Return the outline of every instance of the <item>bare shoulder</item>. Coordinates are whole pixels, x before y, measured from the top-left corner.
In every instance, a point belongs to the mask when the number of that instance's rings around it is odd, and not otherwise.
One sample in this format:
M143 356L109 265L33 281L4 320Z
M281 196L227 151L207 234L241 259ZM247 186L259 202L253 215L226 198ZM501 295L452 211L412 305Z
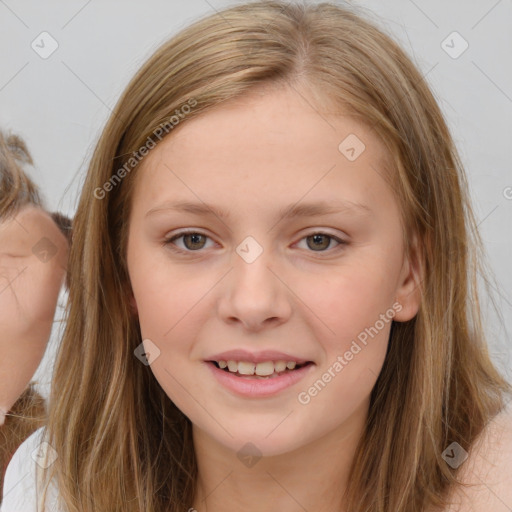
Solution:
M512 406L510 402L504 410L491 420L468 453L468 457L459 470L458 478L464 485L457 488L453 494L453 505L445 512L512 512Z

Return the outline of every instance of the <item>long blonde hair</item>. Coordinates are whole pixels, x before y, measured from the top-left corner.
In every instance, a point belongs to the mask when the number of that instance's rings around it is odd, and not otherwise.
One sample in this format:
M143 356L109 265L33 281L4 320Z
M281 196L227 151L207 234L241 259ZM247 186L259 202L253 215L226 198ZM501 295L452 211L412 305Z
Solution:
M318 108L330 113L348 112L373 128L390 151L394 166L391 180L402 214L406 248L417 234L424 267L421 309L412 321L393 324L385 364L372 392L368 422L352 465L347 510L371 512L408 512L446 503L447 491L457 483L456 472L450 469L440 455L453 440L468 450L490 419L502 410L511 387L493 366L487 351L477 291L477 275L483 270L482 247L471 206L464 172L443 116L422 75L392 39L351 9L329 4L289 4L278 1L257 1L232 7L197 21L161 46L139 71L124 91L99 139L88 170L75 219L69 267L70 289L67 324L55 368L49 406L48 439L59 455L45 477L55 476L62 502L70 512L184 511L191 507L198 477L189 420L168 398L151 373L132 353L141 342L140 328L127 299L130 289L126 260L127 227L140 147L157 142L175 111L194 101L182 123L245 93L262 84L307 88Z

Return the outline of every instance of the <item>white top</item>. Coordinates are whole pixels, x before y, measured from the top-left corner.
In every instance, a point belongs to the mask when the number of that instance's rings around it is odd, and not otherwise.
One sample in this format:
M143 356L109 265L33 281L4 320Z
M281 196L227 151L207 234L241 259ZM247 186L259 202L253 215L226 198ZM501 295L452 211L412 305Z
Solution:
M0 506L0 512L42 512L42 507L38 508L37 499L43 495L43 487L37 489L37 478L41 476L42 468L48 467L57 456L57 452L41 438L46 427L41 427L31 434L17 449L7 467L4 479L3 500ZM52 482L47 492L46 507L46 512L62 512L62 509L57 507L57 494L54 482Z
M44 427L41 427L30 435L18 448L8 465L4 477L3 498L0 504L0 512L41 512L42 508L38 508L37 499L38 495L36 470L43 471L39 468L46 462L36 463L38 452L41 448L49 456L47 462L57 454L49 446L41 443ZM62 329L64 325L63 319L68 293L66 287L62 286L60 291L50 338L43 358L31 382L35 382L35 388L46 400L49 396L52 372L57 348L60 342ZM56 487L52 484L48 490L46 503L48 512L63 512L56 504Z
M58 349L60 345L65 324L65 310L68 298L68 292L64 284L60 290L55 312L51 333L46 347L44 355L36 371L31 380L34 384L35 390L39 392L46 401L49 398L53 371Z

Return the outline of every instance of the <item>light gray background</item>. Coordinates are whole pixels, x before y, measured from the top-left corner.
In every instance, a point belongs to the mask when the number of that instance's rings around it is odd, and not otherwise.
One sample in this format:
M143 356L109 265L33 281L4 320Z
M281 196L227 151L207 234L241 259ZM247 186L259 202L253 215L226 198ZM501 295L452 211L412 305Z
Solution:
M0 70L0 126L24 137L36 163L30 174L41 188L50 209L73 215L86 168L99 133L124 87L138 68L162 42L200 16L236 3L217 0L153 1L74 0L70 1L0 0L0 44L3 49ZM510 150L512 125L512 0L385 0L351 2L363 8L400 42L426 76L445 114L466 167L480 230L489 256L488 262L496 277L496 298L504 319L503 325L490 309L484 313L492 354L499 367L512 378L512 275L510 268L512 249L512 178ZM62 292L51 342L35 378L46 397L57 345L62 307L66 294ZM46 30L58 43L58 49L47 59L41 58L30 46ZM456 30L469 46L458 58L452 58L445 49L454 55L463 48L464 40L449 35Z

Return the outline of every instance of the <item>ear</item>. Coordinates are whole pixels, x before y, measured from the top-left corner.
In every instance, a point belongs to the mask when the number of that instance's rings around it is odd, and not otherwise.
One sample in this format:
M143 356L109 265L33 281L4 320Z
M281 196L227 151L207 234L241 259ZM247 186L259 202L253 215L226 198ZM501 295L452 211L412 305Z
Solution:
M412 319L418 312L421 302L421 289L423 278L423 263L421 250L418 237L415 232L411 241L411 245L409 257L404 259L404 263L401 272L395 299L402 307L395 315L394 320L400 322L405 322Z

